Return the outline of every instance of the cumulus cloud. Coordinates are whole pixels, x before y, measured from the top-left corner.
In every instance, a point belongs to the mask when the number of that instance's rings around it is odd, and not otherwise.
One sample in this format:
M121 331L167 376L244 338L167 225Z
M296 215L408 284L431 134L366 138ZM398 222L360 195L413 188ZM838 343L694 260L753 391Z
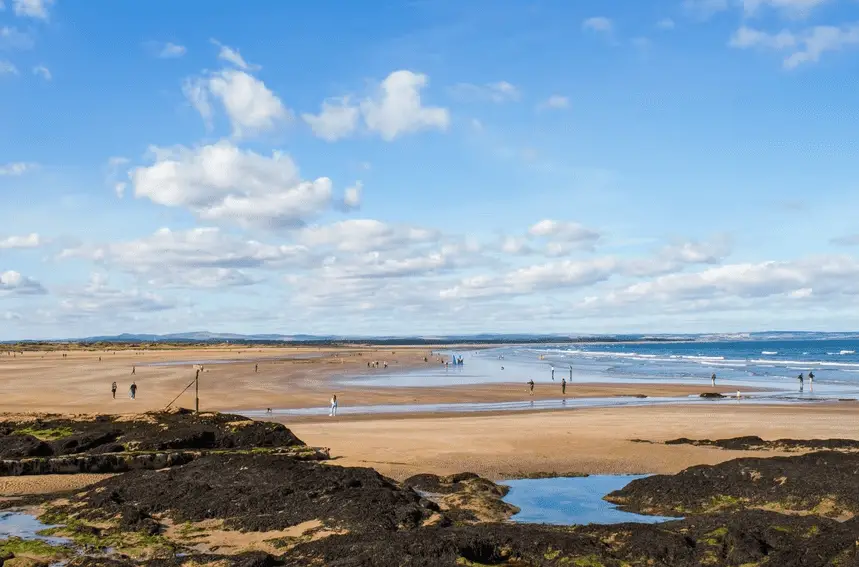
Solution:
M19 74L17 67L10 62L4 60L0 60L0 76L5 75L15 75Z
M199 113L206 123L211 129L213 116L212 99L222 106L230 122L235 137L246 137L272 130L291 119L293 113L285 107L282 102L263 82L247 72L231 69L225 69L199 77L193 77L186 80L183 86L184 95Z
M742 0L743 10L747 16L752 16L758 14L762 8L768 8L776 10L787 16L794 18L803 18L808 17L813 10L831 0Z
M405 70L393 72L382 82L375 96L365 99L360 106L366 126L370 131L379 133L383 140L390 141L404 134L426 129L447 129L450 119L447 109L439 107L429 107L423 105L420 92L428 83L428 76Z
M219 47L219 51L218 58L235 66L242 70L258 70L260 66L248 64L240 54L239 50L222 44L218 41L212 38L211 42L215 45Z
M175 307L175 303L164 298L154 293L143 291L137 288L125 289L112 288L108 284L108 278L105 274L93 273L89 282L83 289L66 291L60 305L63 311L79 316L105 314L120 317L135 313L165 311Z
M859 24L854 23L842 26L815 26L796 33L786 30L775 33L766 32L746 26L741 26L733 35L729 41L729 46L738 49L761 48L784 52L783 66L787 69L793 69L803 64L818 62L824 53L842 50L859 44Z
M361 203L361 196L363 188L363 184L359 181L345 190L343 202L344 206L347 210L353 210L359 208Z
M361 252L390 250L418 243L434 243L440 241L441 235L438 231L405 226L393 226L373 219L353 219L326 225L309 227L302 230L299 234L299 240L309 247L332 246L341 251Z
M0 49L31 49L34 45L33 38L27 33L21 31L14 27L6 26L2 26L0 29Z
M239 148L225 140L214 144L193 148L178 146L170 148L150 147L153 164L134 168L129 174L135 197L144 197L164 206L187 208L201 219L231 221L241 225L271 228L287 228L301 226L305 221L328 208L332 200L332 182L325 176L312 181L301 180L297 166L289 156L277 151L269 157Z
M47 19L49 15L49 9L54 4L54 0L12 0L13 11L17 16L24 17L28 17L38 19Z
M5 176L20 176L37 168L37 164L30 162L10 162L12 163L0 164L0 177ZM2 62L0 62L0 67L2 66Z
M11 249L34 248L40 246L41 242L40 235L36 233L32 233L24 236L9 236L5 238L0 237L0 250L5 249Z
M582 29L600 33L609 33L613 31L614 26L612 20L606 17L599 16L597 17L592 17L585 19L582 23Z
M0 296L7 295L5 296L16 295L20 296L37 295L42 295L47 293L44 287L38 282L15 271L11 271L0 272Z
M369 96L357 101L351 96L335 97L323 101L319 114L303 113L302 118L309 125L316 136L329 141L345 138L357 132L362 117L365 131L378 134L384 141L391 141L405 134L428 129L446 130L451 120L447 108L424 106L420 92L428 85L428 76L405 70L391 72Z
M186 47L175 43L168 42L159 47L158 57L166 59L173 58L179 58L185 55L187 51Z
M701 20L706 20L720 12L726 11L729 7L728 0L684 0L682 6L687 15L693 18Z
M793 297L807 297L811 295L859 294L859 261L853 257L842 256L838 257L820 257L790 262L767 262L724 265L693 273L679 273L664 275L649 281L636 283L612 293L605 298L608 303L623 303L647 301L667 302L704 299L728 296L740 298L758 298L787 294Z
M356 130L360 116L359 108L350 102L349 96L323 100L320 113L316 115L308 113L302 114L302 119L309 125L316 136L328 141L333 141L350 136Z
M548 219L544 219L536 223L530 227L528 232L530 236L535 237L550 238L556 241L560 241L570 243L588 243L592 244L600 238L600 233L575 222L566 222Z
M538 105L538 109L565 109L569 107L569 101L568 97L560 95L553 95Z
M32 71L34 75L38 76L47 81L52 81L52 75L50 71L46 66L42 65L38 65L33 67Z
M456 85L450 89L452 94L459 99L467 101L486 101L500 103L519 100L521 95L519 89L514 85L506 81L499 81L483 85L479 85L468 83L461 83Z

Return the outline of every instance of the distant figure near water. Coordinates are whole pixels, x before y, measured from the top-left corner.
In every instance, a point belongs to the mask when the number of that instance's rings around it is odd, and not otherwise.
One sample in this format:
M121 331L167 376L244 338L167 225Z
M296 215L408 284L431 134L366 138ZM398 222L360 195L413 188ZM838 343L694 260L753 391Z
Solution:
M716 385L716 375L714 372L711 377L711 381L712 387L715 387Z
M334 394L331 399L330 402L330 407L329 416L334 417L336 417L336 414L338 405L337 398L336 394Z
M137 386L135 382L132 382L129 392L130 392L130 397L132 400L136 399Z
M562 391L562 395L565 395L566 389L566 380L564 379L562 379L561 386Z
M534 394L534 388L535 384L533 380L534 379L529 379L529 382L527 383L529 387L529 395L533 396Z
M132 369L132 373L130 374L135 375L136 373L136 366L133 366Z
M571 364L569 367L569 380L572 381L573 377L573 368Z
M553 366L551 368L551 379L554 381L555 378L554 377L555 370Z
M813 371L809 371L808 376L809 382L811 387L813 387L814 374Z
M804 376L802 373L798 376L799 384L799 391L802 392L803 392L804 388Z
M117 385L118 384L114 381L111 386L112 396L114 400L116 397Z
M258 364L255 364L255 373L258 373Z

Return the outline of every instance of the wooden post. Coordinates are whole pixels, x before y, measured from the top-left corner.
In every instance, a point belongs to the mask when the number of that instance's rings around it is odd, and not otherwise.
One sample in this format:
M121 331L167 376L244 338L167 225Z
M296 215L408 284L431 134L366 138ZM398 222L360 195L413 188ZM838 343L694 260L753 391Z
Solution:
M197 369L195 379L195 413L199 414L199 374L201 370Z

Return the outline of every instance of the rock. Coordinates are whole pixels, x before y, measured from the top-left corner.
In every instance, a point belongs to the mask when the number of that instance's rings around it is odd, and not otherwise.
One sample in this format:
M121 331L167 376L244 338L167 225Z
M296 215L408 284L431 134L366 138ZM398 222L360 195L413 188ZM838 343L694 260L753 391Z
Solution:
M719 399L727 397L717 392L703 392L705 393L701 393L699 397L707 399Z
M0 459L17 459L31 457L38 457L49 456L53 454L51 446L31 435L11 434L10 435L0 436Z
M2 562L2 567L48 567L49 563L48 561L27 557L22 557L16 556Z
M691 467L673 476L657 475L633 481L624 488L608 495L606 499L632 511L670 515L676 515L765 506L794 513L809 513L836 518L848 518L859 513L859 454L827 451L786 457L736 459L711 466L705 465Z
M276 455L211 455L166 471L134 471L96 483L87 491L74 497L66 508L57 508L61 512L69 513L81 506L86 508L79 513L81 518L100 522L121 514L124 530L152 529L145 520L151 516L164 515L176 522L195 522L210 519L223 519L227 528L251 531L281 530L313 519L358 532L380 530L415 529L438 509L422 504L422 497L409 488L403 488L371 469L327 466Z

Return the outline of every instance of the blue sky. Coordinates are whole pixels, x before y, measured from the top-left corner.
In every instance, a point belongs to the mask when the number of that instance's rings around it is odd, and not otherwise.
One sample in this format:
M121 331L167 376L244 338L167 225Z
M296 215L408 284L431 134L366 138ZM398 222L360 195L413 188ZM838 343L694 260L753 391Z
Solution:
M120 332L171 332L195 329L236 332L375 334L498 332L705 332L779 329L854 330L859 298L856 78L859 74L859 3L852 0L469 1L312 2L194 3L1 0L0 18L0 339L78 336Z

